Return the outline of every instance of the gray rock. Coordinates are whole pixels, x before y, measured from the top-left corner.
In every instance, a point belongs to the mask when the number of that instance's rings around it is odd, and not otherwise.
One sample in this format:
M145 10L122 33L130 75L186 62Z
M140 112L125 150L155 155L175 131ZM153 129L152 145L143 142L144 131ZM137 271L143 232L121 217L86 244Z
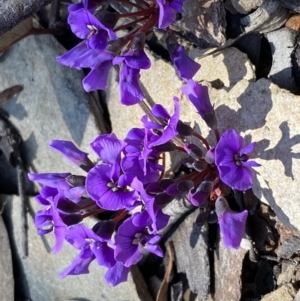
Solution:
M225 248L222 241L219 241L217 248L214 255L214 270L215 272L214 277L215 285L213 297L213 300L218 301L237 301L241 300L241 294L242 284L241 277L242 273L243 261L247 251L241 248L237 250Z
M276 290L264 296L261 300L262 301L275 301L280 300L289 301L293 301L296 294L296 291L292 284L289 283L280 287Z
M269 75L268 75L272 81L280 87L292 91L297 91L297 86L294 77L292 73L292 64L291 55L294 50L295 40L297 32L288 28L282 28L282 29L270 32L265 35L268 40L270 44L272 56L272 66Z
M226 88L230 88L240 81L242 79L246 79L250 81L255 80L255 71L254 67L249 60L246 54L233 47L230 47L210 56L203 57L201 56L207 54L207 50L200 50L195 48L191 50L189 54L195 61L201 65L200 69L194 77L194 81L195 80L199 82L205 81L213 83L218 80L222 86Z
M199 39L205 40L207 42L212 45L217 46L225 43L226 39L225 35L226 25L225 12L224 5L222 1L214 0L186 0L183 4L183 9L182 20L178 21L174 28L175 30L178 25L179 30L183 32L187 37L194 36Z
M24 140L24 149L26 157L26 162L30 167L30 172L65 172L69 171L76 174L81 173L80 169L75 167L58 153L48 148L49 142L53 139L63 139L72 141L83 150L90 153L89 143L95 138L99 131L89 110L89 99L81 85L82 72L58 65L55 58L66 51L52 36L45 35L26 38L6 52L0 59L0 91L19 83L25 88L20 94L3 107L12 115L10 119L19 130ZM139 300L135 286L130 275L128 282L113 289L103 281L105 270L97 266L97 264L92 264L90 274L76 277L71 276L64 280L58 279L57 274L71 263L77 252L67 243L58 255L51 254L50 250L54 243L52 234L42 238L38 235L32 219L29 216L29 258L21 258L22 252L20 248L21 234L19 197L12 197L7 203L8 207L6 214L7 219L10 223L10 229L16 257L16 264L21 270L20 275L16 281L18 288L23 288L23 297L41 301L68 300L76 298L83 300ZM40 208L33 199L30 199L32 216ZM94 223L90 218L87 222Z
M168 238L167 242L172 241L173 242L175 257L175 265L178 273L186 273L190 288L193 293L197 293L200 300L206 300L209 291L210 279L210 271L208 253L208 230L206 225L201 228L197 227L194 223L199 212L195 211L187 216L177 228L176 226L174 233Z
M18 83L25 88L20 94L3 107L10 115L11 122L18 128L25 143L25 155L26 162L34 170L41 172L63 172L63 168L78 171L70 164L63 166L54 164L58 159L67 162L54 151L49 149L48 145L52 139L72 140L79 147L83 146L85 151L89 151L88 146L89 142L93 140L98 133L93 117L89 110L89 98L81 86L82 73L76 70L61 66L56 61L56 57L64 53L65 49L51 35L31 36L21 41L4 54L0 59L0 91Z
M252 1L244 0L231 0L231 2L233 6L236 10L238 12L241 14L247 14L254 10L255 9L262 4L262 0L256 0Z
M245 32L249 32L256 31L262 33L270 32L279 28L285 23L289 16L289 10L281 6L278 1L268 0L262 0L262 4L255 11L249 15L241 19L241 23L245 26Z
M7 233L6 227L1 216L0 217L0 271L1 269L0 278L0 299L4 301L9 301L14 300L14 279L12 265L12 260L11 251L8 234Z

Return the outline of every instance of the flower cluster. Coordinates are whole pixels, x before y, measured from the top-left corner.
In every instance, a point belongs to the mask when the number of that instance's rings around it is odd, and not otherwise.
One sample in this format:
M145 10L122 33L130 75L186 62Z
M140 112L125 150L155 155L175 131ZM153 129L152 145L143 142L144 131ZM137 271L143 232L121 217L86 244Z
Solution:
M90 144L91 148L98 157L98 162L91 162L88 154L80 150L70 141L53 140L49 146L57 151L85 172L85 176L66 173L51 173L29 174L29 179L44 185L35 199L43 208L35 215L35 224L41 236L53 231L56 239L53 252L59 252L66 241L79 251L77 258L59 275L63 277L88 273L90 263L95 260L101 266L106 267L105 281L114 286L126 280L130 267L140 261L146 251L150 252L162 257L164 253L158 244L161 238L161 230L167 226L170 217L164 213L164 207L169 203L184 195L191 204L201 210L195 223L202 226L213 215L219 223L225 247L238 248L244 234L248 211L236 212L231 210L225 198L228 187L243 191L251 188L254 175L253 167L260 166L249 158L255 147L255 142L246 146L243 138L231 128L220 136L214 108L211 103L208 92L208 87L194 81L193 77L201 66L189 58L184 49L173 40L172 36L168 36L166 43L172 61L180 78L185 82L181 90L216 136L217 145L210 145L207 140L180 119L180 100L175 96L173 113L168 112L160 103L150 107L143 101L144 95L139 85L140 70L150 68L150 61L144 52L145 32L156 25L161 28L166 28L175 21L177 12L182 12L182 1L141 1L137 4L126 0L121 1L135 8L134 12L121 15L98 9L98 1L84 0L81 3L70 5L68 21L74 34L83 41L56 60L61 64L78 69L87 68L91 69L83 81L84 88L88 91L106 88L110 69L114 66L118 66L121 104L128 105L139 103L146 113L141 119L142 128L132 128L123 141L113 133L100 135ZM166 153L175 151L184 153L186 158L181 161L189 170L187 174L175 179L166 178L164 160ZM91 229L83 223L84 219L95 214L99 220ZM134 27L126 36L118 37L116 31L129 27ZM134 18L133 22L118 26L119 18ZM195 143L189 143L189 136L193 136Z
M125 105L133 105L140 102L144 98L144 94L139 84L140 70L150 69L151 63L144 50L145 40L145 34L155 26L164 29L173 23L176 19L176 14L182 12L183 0L169 1L142 1L138 4L129 0L121 0L122 4L136 11L125 14L120 14L102 10L101 5L95 1L89 0L83 0L82 3L69 5L69 13L68 22L72 31L82 42L63 55L57 58L58 62L63 65L78 69L86 68L90 68L90 72L83 80L83 87L87 92L106 89L110 70L113 66L119 70L120 102ZM167 40L168 49L172 60L179 71L181 77L185 79L191 79L193 75L197 72L200 66L188 57L184 48L172 40L170 36ZM128 33L120 37L119 31L124 33L125 28L134 28ZM127 24L124 18L128 20Z
M88 266L95 258L98 264L108 269L104 279L112 286L126 280L130 267L141 260L144 250L163 257L163 253L158 244L161 236L158 232L168 224L169 216L163 213L164 206L180 195L186 194L189 201L196 207L202 208L200 215L207 217L216 211L226 247L238 248L244 232L247 211L239 213L232 212L223 196L227 185L240 190L251 188L253 176L252 167L258 165L253 161L249 161L249 154L254 150L254 144L244 147L244 139L233 130L229 130L224 133L215 147L211 148L206 140L179 119L180 109L178 98L174 97L174 111L172 115L161 105L157 104L147 109L150 113L142 117L143 128L132 128L124 140L118 139L115 134L102 134L89 144L99 159L99 163L92 163L87 154L78 149L72 142L55 140L49 146L58 151L74 164L87 172L86 176L63 173L29 174L29 179L44 185L36 199L44 207L36 214L35 223L41 236L53 231L57 241L52 251L59 252L65 240L79 250L79 254L67 269L60 273L61 277L71 275L88 273ZM192 171L180 179L164 179L164 166L160 164L162 158L168 151L180 151L190 155L182 162ZM200 147L178 138L184 136L195 135L207 148L205 154ZM92 229L86 227L82 222L86 217L100 214L100 221L95 224ZM208 105L203 117L214 113ZM109 216L101 220L102 212L110 212Z

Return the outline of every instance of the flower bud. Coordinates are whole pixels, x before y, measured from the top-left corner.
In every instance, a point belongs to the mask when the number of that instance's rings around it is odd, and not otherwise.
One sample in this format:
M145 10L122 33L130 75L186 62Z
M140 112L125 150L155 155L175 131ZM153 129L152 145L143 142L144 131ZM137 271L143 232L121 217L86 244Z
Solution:
M215 148L210 148L212 149L209 149L206 153L204 158L207 163L209 164L213 164L215 160Z
M192 135L193 131L194 132L192 128L188 125L184 123L180 120L179 120L177 124L176 130L177 130L179 134L184 136L188 136Z
M177 182L171 185L166 189L166 193L171 196L175 196L179 194L188 192L194 185L193 181L187 180L185 181L183 181Z
M193 159L198 160L200 160L201 159L203 154L201 149L197 146L196 145L191 143L192 144L189 144L185 145L184 149L187 151L188 155L190 155Z

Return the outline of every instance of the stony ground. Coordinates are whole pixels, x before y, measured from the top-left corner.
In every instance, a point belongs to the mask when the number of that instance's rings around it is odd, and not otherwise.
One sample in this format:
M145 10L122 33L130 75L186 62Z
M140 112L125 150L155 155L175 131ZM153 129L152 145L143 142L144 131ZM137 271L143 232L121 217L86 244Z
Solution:
M208 84L221 131L233 127L250 141L258 141L255 157L262 166L257 171L253 191L248 191L243 195L246 206L250 213L246 238L239 250L230 250L223 247L217 227L209 223L200 230L194 224L197 211L186 214L165 236L161 246L167 250L171 244L173 251L167 254L162 261L150 256L132 271L128 282L112 288L103 282L104 270L95 265L91 265L90 275L69 277L63 280L58 279L57 274L72 261L76 252L68 245L57 255L51 254L52 236L38 237L33 222L34 212L40 209L33 198L38 188L27 182L26 189L28 200L28 257L23 257L21 222L21 202L18 194L16 170L8 164L4 156L0 156L0 198L2 217L0 221L0 300L29 300L40 301L69 300L166 301L214 300L219 301L257 300L270 301L275 300L300 301L300 273L300 212L298 191L300 168L300 113L299 94L300 82L298 62L300 10L297 1L240 1L186 0L183 17L174 27L192 57L203 66L194 79ZM109 88L106 92L86 94L81 85L83 73L57 65L55 58L74 42L66 32L62 36L44 35L27 37L5 51L0 58L0 92L14 85L22 85L24 90L1 107L9 114L11 123L17 128L23 140L21 150L26 168L31 172L77 172L70 164L47 147L52 139L72 140L83 150L90 152L89 143L97 134L112 131L122 139L131 127L140 126L140 117L144 114L139 106L123 107L118 103L118 92L115 74L111 74ZM164 34L157 31L148 36L147 53L152 63L151 71L142 73L141 81L149 99L161 103L172 111L171 100L175 94L181 99L181 120L188 122L211 142L213 137L179 90L183 83L178 78L161 43ZM171 177L180 167L180 158L172 155L167 161L167 172ZM171 271L168 287L168 294L158 294L167 270ZM47 26L49 7L38 14L42 25ZM231 194L232 203L239 196ZM250 239L254 244L254 249L249 247Z

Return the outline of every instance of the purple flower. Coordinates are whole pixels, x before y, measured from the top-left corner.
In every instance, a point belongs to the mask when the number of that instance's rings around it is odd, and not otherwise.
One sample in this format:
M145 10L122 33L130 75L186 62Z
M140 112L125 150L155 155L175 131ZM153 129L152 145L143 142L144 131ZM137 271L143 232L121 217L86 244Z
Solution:
M71 187L66 180L71 174L69 173L40 173L38 174L28 173L28 176L29 180L34 181L46 186L63 190L69 190Z
M252 143L245 147L245 143L243 138L239 135L232 129L226 131L221 137L215 149L215 163L217 166L221 180L226 184L231 187L235 189L243 191L251 188L253 180L254 174L252 167L256 167L261 166L254 161L248 161L250 154L254 151L256 143Z
M36 196L36 201L43 206L43 209L37 212L35 216L35 226L37 227L39 235L44 235L48 233L53 231L55 236L56 242L52 249L53 253L57 253L62 249L65 236L65 232L67 227L63 221L61 217L57 208L59 201L65 201L64 197L63 192L57 189L45 186L41 189L40 194Z
M104 277L105 281L112 286L115 286L122 282L123 282L127 281L129 270L130 272L130 268L129 267L125 267L122 263L118 262L115 262L117 263L112 267L108 269Z
M89 273L88 267L91 262L96 259L99 265L110 268L114 266L116 262L114 258L114 250L107 244L112 242L109 238L112 233L96 233L82 224L71 226L67 229L66 233L65 238L73 247L80 250L79 254L73 261L70 266L63 271L60 275L61 279L69 275L74 275L85 274Z
M73 33L80 39L87 40L87 46L93 49L103 50L107 45L107 41L109 37L112 40L116 39L115 33L109 28L104 25L93 15L84 9L79 9L81 10L72 11L68 18L68 22L70 26Z
M245 226L248 214L247 209L240 213L236 212L233 212L229 207L228 203L224 197L220 196L217 200L215 204L216 211L220 228L222 234L223 240L225 247L230 248L238 249L245 232Z
M208 87L197 83L191 79L181 88L181 89L183 93L192 103L196 108L198 112L202 118L210 128L215 129L217 128L217 122L214 109L210 101L208 91Z
M76 147L73 142L69 141L57 140L52 140L52 141L49 146L61 153L63 155L70 161L77 166L81 167L82 168L87 171L93 166L92 162L89 160L88 155L87 153L83 152Z
M104 134L100 135L94 139L95 140L90 143L91 147L101 160L105 163L109 164L113 164L120 161L121 157L121 153L124 148L126 144L123 140L119 140L116 136L116 135L112 133L110 134Z
M213 186L212 182L207 181L203 181L197 188L192 188L188 194L188 198L193 205L197 207L202 205L205 204L205 203L209 196L213 188Z
M128 106L136 104L140 102L144 98L144 94L139 85L140 71L139 69L132 68L124 64L121 70L120 71L120 100L122 104Z
M125 155L121 162L122 168L126 174L130 174L137 177L141 181L145 184L158 180L160 172L163 170L163 167L157 163L159 156L159 152L153 149L148 149L147 144L145 141L146 138L145 129L134 128L129 131L125 140L127 144L124 150ZM146 149L147 154L145 154L145 147Z
M163 257L163 253L161 249L157 244L161 237L160 235L155 235L149 234L146 227L148 220L147 218L138 220L140 221L139 225L133 223L133 219L142 213L136 213L130 218L123 222L115 236L115 245L116 243L115 256L116 260L122 263L127 267L129 267L139 262L143 258L142 249L144 248L150 252L155 254L158 256Z
M142 123L143 122L146 129L151 129L159 132L161 134L154 137L152 137L151 141L147 144L149 148L167 143L169 141L173 138L178 135L177 126L179 119L180 112L180 108L179 99L176 97L174 97L174 112L172 116L170 116L166 109L162 105L158 104L154 105L152 109L152 113L156 118L157 122L149 121L146 114L142 119Z
M197 63L187 55L184 47L180 45L173 41L171 37L168 37L166 41L167 47L170 54L171 59L177 70L179 77L185 80L186 81L190 80L197 72L200 68L200 64Z
M135 205L137 200L137 196L135 191L130 190L130 185L133 179L133 176L124 174L120 174L120 167L117 163L112 166L105 164L100 164L96 166L90 170L87 176L86 183L86 188L87 192L92 199L97 203L99 207L108 210L117 210L125 208L131 210Z
M182 13L182 7L184 0L172 0L168 1L162 0L157 0L157 2L159 6L159 20L158 27L162 29L166 28L170 25L176 21L176 16L177 12Z

